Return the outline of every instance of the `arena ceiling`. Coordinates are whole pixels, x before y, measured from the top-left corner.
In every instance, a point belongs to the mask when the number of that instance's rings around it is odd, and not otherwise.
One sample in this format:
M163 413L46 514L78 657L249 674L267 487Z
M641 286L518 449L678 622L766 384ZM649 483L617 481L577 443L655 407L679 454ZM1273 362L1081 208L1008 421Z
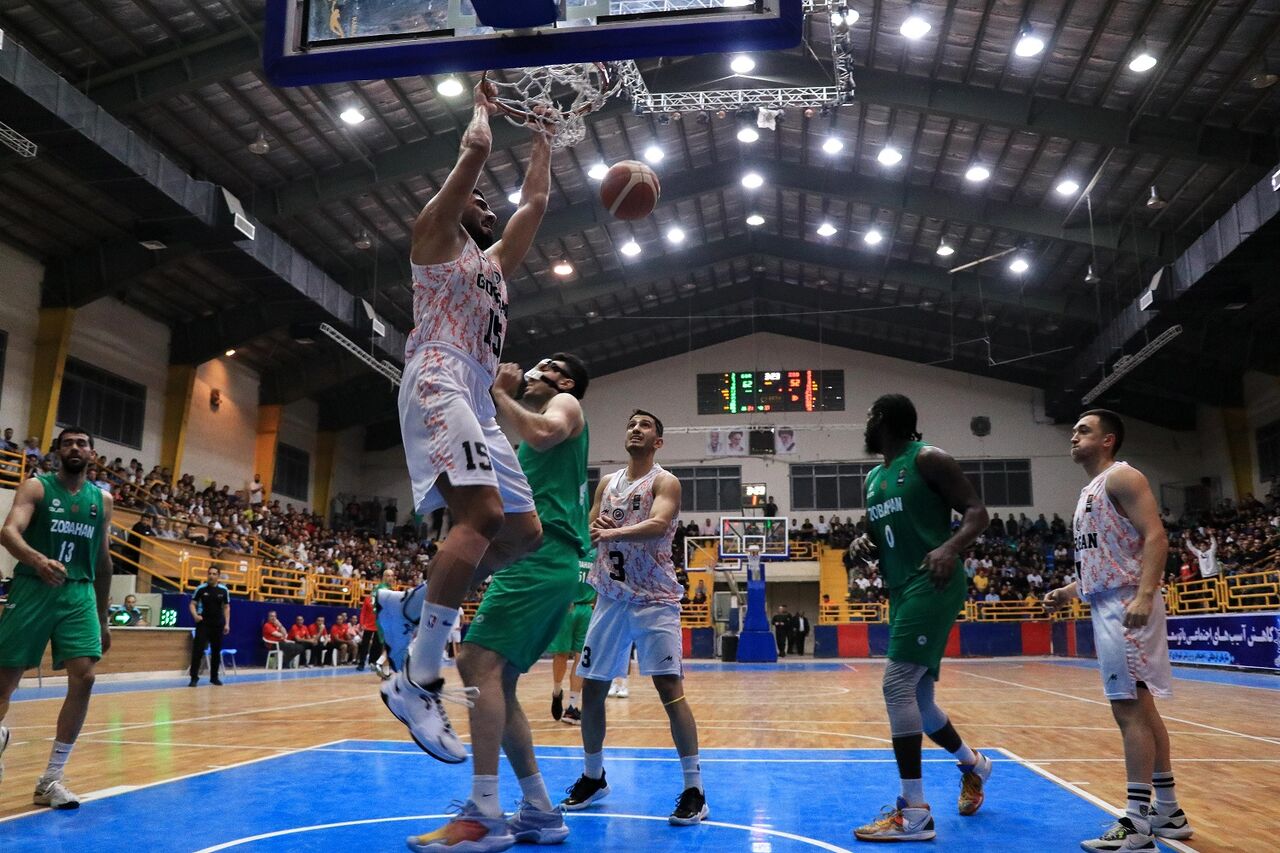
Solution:
M1040 386L1065 417L1109 365L1176 321L1185 327L1180 337L1102 398L1135 415L1184 429L1194 426L1194 403L1239 404L1244 369L1280 373L1279 300L1275 292L1277 217L1239 213L1280 159L1277 139L1280 8L1266 0L1208 3L1110 0L850 2L861 18L837 37L855 65L856 94L851 104L829 111L790 111L755 143L738 141L739 116L637 115L620 99L590 118L587 141L554 157L551 207L527 263L510 275L512 312L505 357L526 362L556 348L574 348L600 375L762 330ZM0 8L1 64L19 46L187 174L230 190L259 227L258 246L247 250L222 211L191 219L191 194L162 164L136 168L151 188L114 171L58 109L48 79L7 68L0 78L0 120L41 145L35 160L0 154L0 238L48 263L44 305L80 305L111 294L174 328L173 361L196 362L230 349L262 373L264 403L315 397L325 429L370 424L377 444L393 440L394 395L347 354L300 331L326 319L361 335L357 300L367 299L394 328L377 357L393 359L412 322L407 257L412 218L449 172L470 110L469 95L442 97L432 77L279 89L260 70L263 3L258 0L43 0ZM661 147L662 200L654 216L634 224L614 221L599 204L592 165L643 157L650 146ZM829 72L833 30L824 12L807 17L804 47L761 57L750 77L774 85L803 85ZM528 154L527 132L495 121L495 146L480 186L504 219ZM639 61L651 92L724 87L729 57L710 56ZM1139 316L1134 302L1158 271L1209 253L1157 315ZM910 41L898 29L912 7L934 24L928 36ZM1038 57L1018 57L1013 47L1028 26L1047 42ZM953 275L949 269L1007 249L1014 253ZM1158 60L1143 74L1128 65L1145 48ZM1206 249L1202 237L1230 226L1236 236ZM739 183L748 170L765 178L758 190ZM367 119L354 127L338 117L352 108ZM886 146L903 155L892 167L879 159ZM1020 276L1005 266L1017 255L1030 265ZM618 251L632 239L641 250L634 258ZM965 177L975 165L990 173L983 181ZM141 249L139 240L160 240L164 250ZM551 270L560 260L574 268L566 277Z

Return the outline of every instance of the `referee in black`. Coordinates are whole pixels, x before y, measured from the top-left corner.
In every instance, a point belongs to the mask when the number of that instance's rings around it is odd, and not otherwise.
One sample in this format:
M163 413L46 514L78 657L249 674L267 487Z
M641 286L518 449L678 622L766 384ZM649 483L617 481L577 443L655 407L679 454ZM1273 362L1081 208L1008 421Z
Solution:
M223 638L230 630L230 596L227 587L219 583L220 570L212 566L208 568L207 580L196 588L189 603L190 612L195 622L195 630L192 644L189 687L197 686L201 659L207 644L210 654L210 684L221 686L219 671Z

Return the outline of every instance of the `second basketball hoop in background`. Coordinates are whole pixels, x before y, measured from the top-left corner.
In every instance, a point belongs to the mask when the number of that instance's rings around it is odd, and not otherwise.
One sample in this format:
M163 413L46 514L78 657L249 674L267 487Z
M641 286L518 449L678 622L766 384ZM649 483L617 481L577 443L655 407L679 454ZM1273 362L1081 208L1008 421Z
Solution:
M617 163L609 169L601 185L601 202L611 214L620 220L634 220L642 218L652 213L660 196L660 182L653 170L642 162L631 160L625 160Z

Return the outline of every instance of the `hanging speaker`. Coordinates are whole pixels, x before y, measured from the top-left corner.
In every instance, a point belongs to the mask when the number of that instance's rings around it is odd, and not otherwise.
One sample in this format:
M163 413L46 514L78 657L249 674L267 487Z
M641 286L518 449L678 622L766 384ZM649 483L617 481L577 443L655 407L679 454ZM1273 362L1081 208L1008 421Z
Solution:
M970 428L973 435L979 437L985 437L989 435L991 431L991 421L989 417L985 416L974 416L970 422Z

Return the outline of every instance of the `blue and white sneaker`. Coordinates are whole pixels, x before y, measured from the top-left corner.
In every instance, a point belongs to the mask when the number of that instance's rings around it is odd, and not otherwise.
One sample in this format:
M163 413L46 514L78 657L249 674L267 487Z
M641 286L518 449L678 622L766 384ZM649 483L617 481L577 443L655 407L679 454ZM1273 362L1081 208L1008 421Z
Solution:
M936 833L933 819L928 805L910 808L902 797L898 797L894 806L884 808L879 816L871 822L854 830L855 837L860 841L889 842L922 841L935 839Z
M4 768L3 761L3 755L10 741L11 734L9 729L0 725L0 780L2 780Z
M421 749L442 762L456 764L466 761L467 753L462 742L452 728L448 715L443 706L445 699L469 707L473 706L472 697L478 694L478 688L471 687L444 689L444 678L439 678L427 685L419 685L409 677L407 665L410 657L406 654L405 667L400 669L394 677L381 683L380 694L385 706L408 728L413 740Z
M517 842L547 845L564 843L569 834L569 829L565 823L562 809L553 807L549 810L538 809L526 800L520 800L515 813L507 822L509 830Z
M407 592L389 589L378 590L374 603L376 621L385 643L387 659L395 672L402 671L405 656L419 624L422 606L427 591L424 583Z
M516 843L504 815L491 818L480 813L473 802L469 800L464 804L458 803L453 804L458 813L447 823L438 829L426 834L408 837L406 841L408 848L415 853L485 853L508 850Z

